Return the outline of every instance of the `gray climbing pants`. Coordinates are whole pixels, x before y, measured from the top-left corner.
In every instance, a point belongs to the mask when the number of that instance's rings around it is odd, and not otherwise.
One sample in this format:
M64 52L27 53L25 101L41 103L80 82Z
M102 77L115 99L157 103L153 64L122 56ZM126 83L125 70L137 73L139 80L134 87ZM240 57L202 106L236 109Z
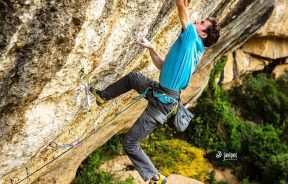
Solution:
M140 146L140 142L145 138L155 129L160 126L164 123L158 116L160 113L167 114L173 110L173 104L166 104L162 103L153 97L153 93L148 93L146 100L148 100L148 105L144 111L137 120L125 136L124 138L123 145L125 151L135 167L143 179L145 181L149 180L158 173L159 173L149 158L145 153ZM136 90L140 95L149 87L151 87L159 92L164 92L169 94L175 98L179 100L180 96L179 92L173 91L162 87L158 87L158 82L152 80L137 72L131 72L131 73L123 77L100 92L100 96L105 99L108 100L115 98L120 95L129 91L132 89Z

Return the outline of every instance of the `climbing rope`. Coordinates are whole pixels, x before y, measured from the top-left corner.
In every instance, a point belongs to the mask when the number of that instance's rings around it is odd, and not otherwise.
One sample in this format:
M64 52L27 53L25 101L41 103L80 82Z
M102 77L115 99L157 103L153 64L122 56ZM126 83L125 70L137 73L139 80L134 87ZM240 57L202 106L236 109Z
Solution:
M45 164L40 167L34 171L32 172L28 175L19 181L16 181L14 180L9 176L11 183L12 184L18 184L24 181L30 177L30 176L34 175L34 174L42 169L51 163L56 160L63 155L72 149L74 147L70 147L70 148L63 152L59 155Z
M150 87L146 89L145 92L136 97L133 98L134 101L127 106L126 108L121 111L116 113L113 118L112 118L103 125L105 125L109 123L115 119L123 113L130 108L140 100L146 96L148 92L148 91L152 89L151 87ZM82 139L80 141L79 139L71 143L65 144L59 144L53 141L51 142L51 146L63 148L68 147L73 147L77 146L83 142L85 140L95 133L95 128L93 128L89 134Z
M68 144L57 144L56 142L52 141L50 144L50 146L56 145L55 146L60 148L64 148L68 147L68 149L63 152L48 162L38 168L34 171L30 173L29 174L28 169L29 168L25 167L26 175L27 176L18 181L13 180L8 174L11 184L18 184L24 181L51 163L59 158L63 155L68 152L73 148L79 145L84 141L96 133L106 125L112 121L123 113L130 108L147 95L148 91L152 89L153 88L149 87L145 90L145 92L134 98L132 99L135 100L126 107L126 108L119 112L115 114L113 118L112 118L108 121L96 129L92 129L92 131L86 136L82 139ZM86 87L85 90L87 90Z

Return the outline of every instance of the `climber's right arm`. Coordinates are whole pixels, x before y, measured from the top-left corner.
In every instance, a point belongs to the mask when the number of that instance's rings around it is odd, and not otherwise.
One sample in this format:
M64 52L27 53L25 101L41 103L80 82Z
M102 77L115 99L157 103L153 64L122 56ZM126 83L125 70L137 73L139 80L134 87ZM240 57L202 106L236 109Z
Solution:
M176 0L176 4L178 13L178 16L182 25L183 29L184 30L185 30L190 21L189 16L189 12L187 6L185 2L185 0Z

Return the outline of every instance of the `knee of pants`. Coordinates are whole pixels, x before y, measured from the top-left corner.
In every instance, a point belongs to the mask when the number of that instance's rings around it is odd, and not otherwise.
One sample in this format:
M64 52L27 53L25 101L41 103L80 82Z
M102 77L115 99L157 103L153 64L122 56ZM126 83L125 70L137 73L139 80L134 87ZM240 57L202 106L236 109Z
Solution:
M130 154L139 149L140 145L139 147L139 143L137 143L133 142L133 144L125 135L123 142L123 147L126 153L130 153Z
M131 73L130 71L129 75L128 73L129 77L134 78L138 76L139 76L139 72L132 71Z
M141 73L133 71L131 72L127 75L127 77L126 88L129 89L133 89L137 90L136 87L139 82L141 74Z

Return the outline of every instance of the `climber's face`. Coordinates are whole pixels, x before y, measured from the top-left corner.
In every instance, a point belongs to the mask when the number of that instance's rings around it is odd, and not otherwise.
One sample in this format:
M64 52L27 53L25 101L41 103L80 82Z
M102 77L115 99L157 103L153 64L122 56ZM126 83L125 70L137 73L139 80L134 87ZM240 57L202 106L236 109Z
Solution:
M207 36L207 35L206 31L209 26L212 26L212 23L207 19L203 20L198 20L194 22L195 27L198 35L203 38L205 39Z

